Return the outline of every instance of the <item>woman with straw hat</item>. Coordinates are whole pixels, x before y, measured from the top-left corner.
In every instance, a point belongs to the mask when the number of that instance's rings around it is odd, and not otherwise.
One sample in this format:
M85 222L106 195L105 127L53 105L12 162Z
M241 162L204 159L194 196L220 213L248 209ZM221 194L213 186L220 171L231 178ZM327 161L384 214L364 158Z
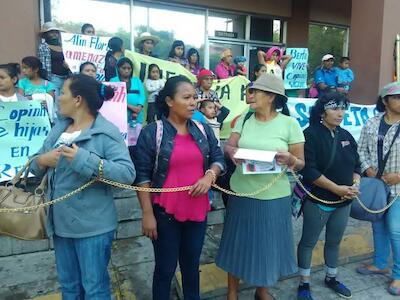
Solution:
M60 32L65 31L56 26L55 22L47 22L42 25L39 35L44 41L39 44L38 51L38 57L49 75L50 81L54 84L55 88L55 98L56 102L55 109L56 114L58 110L58 97L60 96L61 90L65 80L71 72L65 60L63 53L61 42L61 36Z
M267 287L274 286L280 277L291 275L297 271L294 249L293 233L291 211L291 190L288 178L284 173L269 189L250 196L230 196L228 201L226 217L220 245L216 261L217 265L228 273L228 300L236 300L239 279L256 287L255 299L269 300L274 298L268 293ZM230 187L234 192L248 194L258 190L273 180L277 174L244 174L242 170L242 161L234 159L235 152L240 148L263 150L277 152L275 158L277 163L294 170L301 170L304 165L304 136L297 120L288 116L287 100L282 79L270 74L260 76L248 89L248 93L254 96L254 102L250 104L254 112L249 118L246 113L238 120L224 149L226 153L237 166L230 180Z
M152 35L148 32L142 32L139 37L135 39L134 46L138 49L139 53L145 55L153 57L157 57L159 56L152 54L153 49L155 46L160 40L157 36Z

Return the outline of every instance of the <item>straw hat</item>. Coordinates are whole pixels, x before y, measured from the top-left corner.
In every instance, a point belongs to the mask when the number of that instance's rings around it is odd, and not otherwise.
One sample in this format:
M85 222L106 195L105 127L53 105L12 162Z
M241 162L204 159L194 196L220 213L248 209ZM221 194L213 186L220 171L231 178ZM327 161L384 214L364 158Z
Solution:
M249 88L251 88L264 91L273 93L279 96L280 97L284 98L285 101L287 101L287 97L285 94L284 82L283 79L275 75L266 73L260 76L257 80L253 82L252 86Z
M140 44L145 41L148 40L152 40L154 44L157 44L160 40L160 38L156 36L152 35L148 32L142 32L138 38L135 38L134 45L137 48L139 48Z
M42 34L51 31L57 31L64 32L66 31L58 27L57 26L54 22L47 22L43 24L39 33Z

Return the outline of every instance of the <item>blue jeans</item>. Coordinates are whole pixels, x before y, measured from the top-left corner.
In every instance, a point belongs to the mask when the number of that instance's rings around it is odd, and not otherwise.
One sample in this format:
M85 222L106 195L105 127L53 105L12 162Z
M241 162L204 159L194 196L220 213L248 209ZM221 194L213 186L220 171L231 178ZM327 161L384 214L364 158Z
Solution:
M60 76L53 74L51 74L50 79L50 81L54 84L55 88L54 110L54 119L59 118L58 114L59 108L59 98L61 94L62 89L67 76Z
M384 269L388 267L388 260L390 253L390 248L392 249L393 257L393 263L392 278L396 280L400 280L400 201L396 201L389 209L385 215L378 221L372 223L374 244L374 266L380 269Z
M62 300L111 300L110 289L110 280L107 268L110 259L112 242L114 238L114 231L87 238L65 238L54 235L54 243L57 271L62 293Z
M199 262L204 240L207 222L191 222L193 221L180 222L175 220L172 215L166 214L164 209L157 205L154 205L154 212L157 224L158 239L153 242L155 257L155 268L153 278L153 300L170 300L170 294L171 282L176 270L178 259L182 275L183 294L185 300L200 300L199 283Z

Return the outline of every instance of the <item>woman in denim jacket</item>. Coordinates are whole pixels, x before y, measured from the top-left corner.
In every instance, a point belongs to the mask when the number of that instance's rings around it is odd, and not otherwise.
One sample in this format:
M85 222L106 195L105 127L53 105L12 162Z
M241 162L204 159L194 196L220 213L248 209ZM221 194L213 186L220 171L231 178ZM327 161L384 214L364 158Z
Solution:
M191 120L192 115L196 108L195 91L191 82L185 76L177 76L169 79L156 100L156 104L162 116L162 120L150 124L142 130L136 147L134 151L134 159L137 169L136 184L145 187L167 188L171 187L192 186L190 190L180 192L153 194L146 192L137 192L143 211L142 229L144 234L153 240L155 256L155 268L153 278L153 300L169 300L171 281L174 275L178 259L183 279L183 291L185 299L200 299L199 292L199 260L204 240L207 220L207 213L210 209L208 194L209 189L225 166L223 154L211 129L206 125L202 125Z
M60 113L65 119L60 120L52 129L32 164L32 171L38 178L48 174L48 199L52 199L65 195L98 176L100 163L103 162L103 177L130 185L135 180L135 171L126 146L118 129L98 113L104 99L110 99L114 92L87 75L75 75L65 81L60 101ZM111 186L101 183L94 183L88 188L64 201L51 206L48 212L47 229L48 235L53 236L57 269L63 300L83 299L92 300L111 300L109 278L107 268L110 257L112 242L117 224L117 216Z

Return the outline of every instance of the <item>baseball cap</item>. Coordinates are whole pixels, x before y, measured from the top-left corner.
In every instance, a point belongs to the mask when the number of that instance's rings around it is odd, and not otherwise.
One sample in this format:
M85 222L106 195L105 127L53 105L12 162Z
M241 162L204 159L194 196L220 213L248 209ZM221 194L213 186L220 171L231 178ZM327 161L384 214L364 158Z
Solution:
M323 56L321 61L326 61L330 59L334 59L334 56L331 54L327 54Z
M380 96L383 98L389 95L399 95L400 93L400 82L393 82L383 87L380 93Z

